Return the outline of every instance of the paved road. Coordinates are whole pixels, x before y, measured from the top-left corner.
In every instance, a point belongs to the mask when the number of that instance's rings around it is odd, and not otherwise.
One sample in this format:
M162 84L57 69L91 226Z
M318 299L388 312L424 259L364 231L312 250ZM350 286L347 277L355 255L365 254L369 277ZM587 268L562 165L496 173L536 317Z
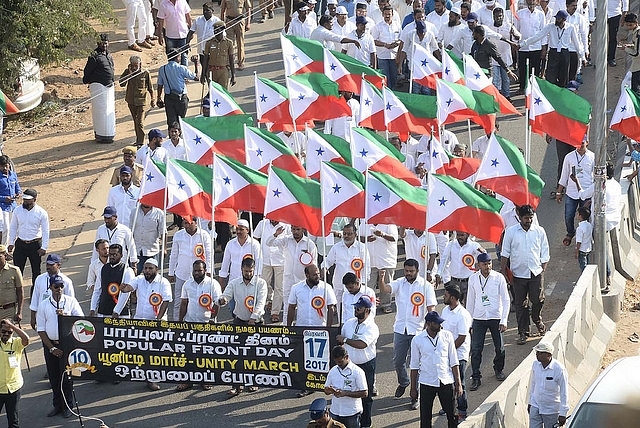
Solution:
M258 392L227 399L225 387L219 386L208 392L197 389L182 393L174 393L171 385L164 385L159 392L148 392L143 384L127 383L116 385L76 381L75 390L82 414L102 418L109 426L162 427L197 427L213 423L223 427L238 426L264 427L285 424L292 426L306 426L308 404L320 393L301 399L294 398L294 391L262 389ZM540 223L546 228L551 244L552 258L547 271L547 302L542 315L549 326L559 314L578 276L578 268L570 249L562 247L560 241L563 234L562 207L544 197L538 210ZM276 10L276 18L264 24L254 24L248 36L247 69L239 74L238 83L231 91L247 112L254 112L253 91L253 70L258 71L260 75L283 83L282 66L277 35L283 12L281 8ZM409 410L408 398L397 400L392 397L397 384L391 362L393 353L392 336L393 313L376 317L381 333L378 345L378 367L377 384L380 395L374 402L374 426L394 427L417 426L419 412ZM48 381L43 378L45 372L41 344L34 340L29 353L32 370L24 373L26 382L21 403L22 427L46 427L71 426L78 421L45 417L50 405L50 393ZM88 296L83 296L83 287L95 230L102 220L98 217L95 221L85 224L74 245L66 254L68 260L62 269L73 279L83 307L88 310ZM534 135L532 140L531 163L547 183L542 196L555 189L556 154L554 146L548 147L541 137ZM525 346L515 346L515 317L512 313L509 320L510 328L506 334L507 374L527 355L536 342L532 340ZM524 148L524 117L508 117L500 120L501 135ZM101 175L84 204L97 209L99 215L105 203L110 173ZM486 376L479 391L469 394L470 411L479 405L498 385L496 379ZM164 113L156 110L147 119L148 124L164 129ZM488 346L482 371L487 375L492 373L491 365L492 349ZM449 128L457 133L461 142L467 142L466 126L456 126ZM200 98L200 84L192 84L189 91L192 101ZM585 82L592 81L593 69L586 69L584 75ZM193 101L189 114L197 114L199 108L197 101ZM436 419L436 426L445 426L444 417ZM85 427L98 426L97 422L85 420ZM523 107L523 97L516 97L515 105ZM473 140L482 134L475 128L472 133ZM441 302L442 289L437 293ZM590 97L586 89L582 96Z

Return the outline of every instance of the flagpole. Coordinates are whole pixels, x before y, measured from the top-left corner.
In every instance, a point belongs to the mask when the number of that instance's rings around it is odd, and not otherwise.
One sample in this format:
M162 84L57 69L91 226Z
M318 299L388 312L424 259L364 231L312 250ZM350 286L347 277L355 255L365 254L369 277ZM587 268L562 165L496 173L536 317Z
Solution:
M212 196L211 219L211 230L209 231L210 235L210 270L212 277L214 274L214 262L215 258L214 256L215 248L215 240L214 236L215 232L215 214L214 216L215 209L214 205L215 199L215 175L214 170L216 162L216 155L214 152L211 166L212 172Z
M413 77L412 79L413 71L413 62L415 55L415 39L416 33L413 33L412 40L412 57L410 62L410 66L409 73L410 71L409 82L409 87L408 91L411 95L412 92L413 84Z
M163 202L163 217L164 225L163 229L161 246L160 259L160 275L163 276L164 261L164 257L166 249L166 235L167 231L166 224L167 223L166 219L167 213L168 185L165 174L165 182Z
M529 108L526 101L526 90L525 93L525 161L528 165L530 162L531 137L529 123ZM525 68L525 75L528 82L529 79L529 60L527 57Z
M326 257L326 230L324 222L325 215L324 211L325 207L325 196L323 192L321 192L321 228L323 251L324 256L323 261L324 263L324 257ZM320 163L320 167L319 178L322 190L323 165L323 161L321 159ZM326 285L327 279L327 269L323 269L323 280Z
M467 123L469 142L469 148L472 153L472 146L473 142L472 138L471 129L470 119L467 119Z

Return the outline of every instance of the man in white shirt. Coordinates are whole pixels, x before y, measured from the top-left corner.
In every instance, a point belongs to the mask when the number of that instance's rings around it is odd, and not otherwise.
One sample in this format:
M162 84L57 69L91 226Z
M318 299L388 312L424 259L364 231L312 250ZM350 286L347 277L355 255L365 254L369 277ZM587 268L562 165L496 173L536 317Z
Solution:
M387 78L387 86L392 89L395 89L398 72L398 67L396 64L396 58L400 41L401 25L393 21L393 10L390 6L386 6L383 10L384 20L373 27L371 31L377 49L376 53L378 61L378 66L383 72Z
M617 65L615 58L617 43L617 35L621 18L624 15L629 11L629 0L607 0L607 19L608 35L607 58L609 66L614 67Z
M179 321L183 321L193 323L206 323L211 321L215 322L218 310L217 303L222 293L220 285L216 280L207 275L207 264L202 260L198 259L193 262L192 267L192 275L184 284L182 289Z
M285 260L283 252L276 246L266 244L266 238L274 234L277 228L281 226L286 228L285 234L290 234L290 226L280 222L263 218L254 229L253 237L260 240L263 260L261 272L260 276L264 279L268 286L267 307L271 307L271 322L276 323L281 321L280 314L283 309L283 285L284 263Z
M458 56L462 58L462 52L459 48L459 44L458 42L462 36L462 31L466 29L466 25L463 25L461 21L461 11L460 7L455 6L449 11L449 15L447 24L442 26L437 36L437 39L441 46L450 50Z
M546 232L541 226L532 223L535 212L529 204L518 207L517 212L520 220L520 224L509 227L504 234L501 251L501 270L506 277L508 267L513 276L513 288L519 337L517 343L521 345L526 343L527 335L533 336L544 335L546 328L541 317L541 312L544 302L544 273L549 257L549 247ZM529 332L530 318L535 324L538 330L538 334Z
M236 228L236 237L228 242L224 251L221 267L219 273L220 281L223 291L228 282L236 278L241 278L241 263L244 258L250 256L256 263L257 268L260 272L262 264L262 259L260 243L255 239L249 235L250 227L249 222L244 219L239 219Z
M406 370L406 363L412 339L424 329L424 316L426 312L432 311L437 303L433 286L418 275L418 262L414 259L407 259L404 263L404 276L393 281L387 286L384 280L384 271L381 272L379 284L381 291L395 296L397 311L394 324L394 355L393 360L398 382L398 386L395 392L395 398L401 398L410 384L410 380ZM417 397L412 397L411 406L414 410L418 408L419 404Z
M131 213L132 232L139 259L137 267L137 272L142 272L146 260L153 258L160 261L161 242L165 226L165 216L163 211L158 208L144 204L140 204L137 209Z
M455 428L458 424L458 419L455 413L454 400L462 394L462 390L458 359L455 347L455 340L451 332L442 329L442 324L445 320L435 311L431 311L426 314L424 321L427 327L416 336L411 343L411 382L410 395L415 401L420 397L420 427L432 428L432 410L435 397L438 396L447 417L448 428Z
M182 137L180 124L179 122L175 122L169 125L169 138L162 147L166 150L167 154L167 159L186 160L186 148L185 143Z
M379 282L379 277L384 277L387 285L393 280L397 264L398 252L398 229L397 225L381 224L367 225L361 229L361 240L366 239L368 247L371 264L371 275L367 285L373 289ZM380 297L380 305L384 313L391 313L391 296L381 288ZM385 276L380 272L385 271Z
M412 65L414 48L414 44L418 45L425 49L430 53L439 52L438 45L434 32L428 30L426 26L429 23L425 21L417 21L413 30L403 31L401 38L401 47L400 47L398 63L402 63L406 57L409 69L413 69ZM416 94L431 95L434 93L432 89L422 85L414 81L412 85L411 93Z
M184 283L189 279L192 272L193 262L198 259L207 262L211 260L211 238L209 233L198 227L198 218L192 218L191 221L184 220L184 228L174 234L169 261L168 278L170 282L175 282L173 296L182 296L182 288ZM173 311L170 315L170 320L174 321L178 319L180 311L181 301L177 298L174 300Z
M360 47L360 43L356 40L346 37L342 37L332 31L333 22L333 18L327 15L323 15L320 19L319 24L311 33L309 39L319 41L326 48L332 50L341 50L341 44L353 44L358 48Z
M342 327L341 334L337 336L337 342L345 347L352 361L364 371L368 388L366 397L362 397L362 404L363 408L360 427L371 427L371 412L374 394L373 392L375 380L376 358L376 344L379 337L379 329L374 320L375 308L369 296L363 295L350 307L355 311L355 317L351 317L346 321Z
M368 4L363 1L356 3L355 8L355 14L353 17L349 17L349 21L355 24L356 20L359 16L365 18L367 23L366 25L367 31L371 31L371 29L378 23L371 18L372 17L367 16L368 12Z
M354 316L354 310L353 305L359 301L361 297L367 298L372 302L371 313L372 318L375 317L377 301L375 291L371 288L361 283L353 272L348 272L343 276L342 281L344 288L347 292L343 293L342 298L342 304L341 319L343 323L350 319Z
M203 3L203 14L192 21L192 23L188 33L186 42L188 46L191 43L194 33L197 37L197 51L199 55L199 63L203 65L204 57L204 49L206 41L214 37L214 23L221 21L218 17L214 15L214 6L212 2ZM205 69L201 71L205 74ZM266 14L266 10L262 12Z
M434 10L428 14L425 19L428 23L429 22L434 25L436 31L435 35L439 33L442 27L447 25L449 21L449 12L446 8L443 0L435 0L434 5Z
M504 11L504 5L499 3L494 0L483 0L484 7L479 8L476 12L478 16L478 22L483 25L490 26L493 22L493 11L497 8L502 8Z
M334 119L325 120L325 124L323 132L326 134L331 134L339 137L351 143L351 129L357 126L359 119L360 103L353 97L354 93L347 91L338 91L345 100L351 109L352 114L349 116L345 116Z
M316 21L312 18L308 16L309 8L306 4L300 2L300 6L297 11L297 17L292 18L288 28L287 35L296 36L306 38L310 38L311 33L316 29L317 25Z
M332 25L332 32L333 32L343 37L345 37L353 31L355 31L356 27L355 23L348 20L348 14L347 9L343 6L338 6L336 10L336 25Z
M96 259L91 261L88 270L86 283L87 291L93 292L97 277L99 276L102 268L108 261L108 252L109 244L106 239L97 239L94 244L94 251L97 252L98 256Z
M109 245L114 244L119 244L122 248L124 261L128 261L131 268L137 268L137 252L132 233L129 227L118 222L118 212L114 206L107 206L103 211L103 216L104 224L100 225L96 231L95 242L99 239L105 239ZM94 250L92 254L92 262L98 258L98 253Z
M405 254L407 259L416 259L419 263L419 275L426 278L427 282L432 282L432 272L436 263L436 257L438 253L438 249L435 237L431 232L425 233L425 230L415 229L411 229L407 230L401 226L399 229L399 237L404 240Z
M368 386L365 372L358 366L351 361L348 353L344 346L338 345L331 350L331 356L335 364L328 373L326 378L324 391L326 395L332 395L332 404L330 410L330 414L332 418L348 427L361 427L360 423L361 415L363 410L362 399L367 397L368 391Z
M121 216L122 224L130 228L131 226L131 214L135 209L139 195L139 187L132 184L132 177L133 171L131 167L125 165L120 168L120 184L112 187L109 191L106 205L115 207Z
M442 328L452 333L459 363L459 369L461 381L462 393L457 399L458 422L462 422L466 419L468 406L466 391L465 371L469 360L471 339L470 334L473 320L469 312L460 303L461 291L457 285L451 285L445 288L444 299L445 306L442 311L441 315L444 320ZM444 411L439 412L442 415Z
M501 35L503 39L512 40L519 40L521 35L509 19L506 19L504 9L497 7L493 9L493 22L488 24L489 28ZM502 95L510 101L510 87L511 81L506 69L499 64L493 57L491 60L493 84L497 87ZM512 46L504 40L499 40L495 42L497 51L504 62L509 67L513 65L512 50Z
M539 342L533 349L536 353L536 361L533 362L531 379L529 387L529 397L527 410L529 414L529 427L536 428L551 428L555 426L563 426L566 421L566 416L569 410L569 396L568 375L565 367L553 357L554 348L552 344L545 342Z
M464 303L467 292L469 278L475 271L476 260L479 255L487 252L477 241L471 240L468 233L460 231L456 231L456 239L448 242L440 258L441 262L436 273L436 284L440 284L444 276L444 272L448 269L452 279L444 285L457 284L460 288L462 293L461 300Z
M567 22L572 24L576 29L585 59L589 57L589 23L586 17L585 17L577 11L578 5L578 0L568 0L566 3L566 10L568 14ZM578 57L578 47L572 44L569 48L570 54L569 77L569 81L577 79L577 75L581 72L582 66Z
M151 129L148 134L148 144L139 148L136 154L136 162L144 166L148 156L153 160L160 162L166 163L168 158L166 149L162 148L162 143L165 137L165 135L158 129Z
M32 288L30 308L31 314L30 324L33 329L36 330L36 315L40 302L47 299L51 296L50 289L50 278L56 275L60 276L63 280L64 286L63 293L68 296L75 297L75 293L73 284L70 278L64 274L60 272L60 265L62 260L60 256L56 254L48 254L46 261L46 272L38 276L35 281Z
M536 8L537 0L526 0L527 7L518 11L519 19L514 20L515 27L521 34L523 39L528 39L534 36L541 31L545 24L545 14L538 8ZM530 75L540 76L541 55L542 43L539 41L526 47L520 47L518 54L518 73L519 93L524 93L524 89L527 82L527 59L529 62L529 67L528 71Z
M366 20L362 17L357 17L355 23L355 29L348 34L347 37L358 40L360 45L359 47L354 44L350 44L345 47L342 47L342 52L370 67L376 68L376 50L373 36L366 29Z
M478 389L481 384L481 373L480 369L485 341L486 331L490 331L495 351L493 363L494 372L497 380L501 381L506 378L504 374L505 355L503 334L506 330L508 316L510 308L510 298L505 277L497 271L492 270L492 260L488 254L484 253L478 256L479 271L472 276L469 281L469 295L467 301L467 309L473 318L471 344L471 361L473 382L469 390L474 391Z

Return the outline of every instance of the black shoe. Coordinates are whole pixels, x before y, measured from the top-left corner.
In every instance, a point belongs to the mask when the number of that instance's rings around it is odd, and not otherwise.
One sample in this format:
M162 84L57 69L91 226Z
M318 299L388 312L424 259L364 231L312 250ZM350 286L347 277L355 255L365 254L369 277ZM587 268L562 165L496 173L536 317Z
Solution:
M396 389L394 396L396 398L401 398L404 394L406 390L407 386L401 386L399 385Z
M527 337L525 333L521 333L520 332L519 337L516 343L518 344L516 345L522 345L526 344L527 340Z
M618 66L617 65L617 63L614 58L613 60L608 60L608 65L612 67Z
M372 390L372 394L370 394L374 397L376 397L380 394L379 393L377 389L375 383Z
M470 387L470 391L475 391L479 388L481 384L481 380L479 379L473 379L472 383Z
M52 417L57 415L61 413L63 411L59 408L55 408L55 406L47 415L47 417Z
M65 418L67 419L73 416L72 412L67 408L65 408L62 413L63 418Z
M504 371L500 371L495 373L495 376L498 381L504 381L506 379L506 375L502 372Z

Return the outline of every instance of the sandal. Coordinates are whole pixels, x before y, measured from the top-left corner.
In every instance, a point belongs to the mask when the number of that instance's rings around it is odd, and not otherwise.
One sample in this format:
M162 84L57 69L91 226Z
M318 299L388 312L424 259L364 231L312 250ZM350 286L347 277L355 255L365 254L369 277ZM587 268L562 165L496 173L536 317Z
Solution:
M177 392L183 392L188 390L192 388L192 384L179 384L175 389L174 391Z
M572 237L568 235L566 235L562 242L564 246L570 246L572 241Z
M210 391L212 388L212 386L207 384L203 384L201 387L203 391Z
M274 323L278 323L280 322L280 318L279 314L272 314L271 317L271 322Z
M538 330L539 335L542 336L546 333L546 328L545 324L541 321L540 320L537 324L536 322L536 326Z
M257 392L260 389L256 386L251 386L247 388L247 391L251 393Z
M632 342L636 343L640 342L640 337L637 333L633 333L632 335L627 338Z
M232 396L236 396L240 394L243 390L243 387L239 386L241 387L232 387L227 393L227 395Z

